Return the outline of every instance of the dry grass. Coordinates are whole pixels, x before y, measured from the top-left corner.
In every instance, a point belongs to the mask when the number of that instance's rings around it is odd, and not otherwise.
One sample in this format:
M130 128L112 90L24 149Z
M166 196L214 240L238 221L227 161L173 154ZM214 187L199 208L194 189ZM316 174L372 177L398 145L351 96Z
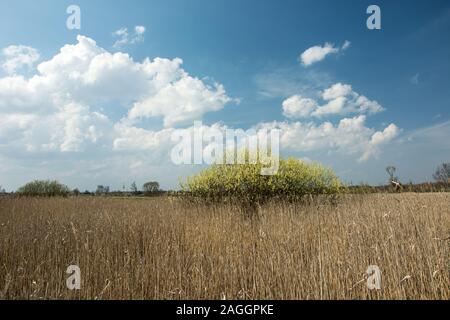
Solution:
M189 206L171 198L147 199L74 198L70 199L20 199L0 198L0 299L243 299L449 299L449 244L450 218L450 194L376 194L348 196L340 199L338 205L294 205L279 203L269 204L260 209L260 219L244 219L238 209L228 205L209 206L203 205ZM69 291L65 284L66 277L65 270L71 264L79 264L82 274L82 288L78 291ZM378 265L382 272L382 290L368 290L364 279L368 265Z

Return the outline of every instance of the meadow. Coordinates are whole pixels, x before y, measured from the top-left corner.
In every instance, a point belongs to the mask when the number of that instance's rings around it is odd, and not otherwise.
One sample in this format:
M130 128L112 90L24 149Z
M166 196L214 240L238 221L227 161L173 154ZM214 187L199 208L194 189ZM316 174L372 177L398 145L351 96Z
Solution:
M187 202L173 197L136 198L88 197L48 198L0 197L0 299L446 299L450 299L450 193L413 193L391 194L341 195L334 202L314 201L307 203L290 203L283 201L272 201L258 208L256 214L249 218L236 203L212 204ZM70 291L66 286L66 270L69 265L77 265L81 268L82 289ZM369 290L366 283L367 277L366 271L369 265L378 265L382 276L380 290Z

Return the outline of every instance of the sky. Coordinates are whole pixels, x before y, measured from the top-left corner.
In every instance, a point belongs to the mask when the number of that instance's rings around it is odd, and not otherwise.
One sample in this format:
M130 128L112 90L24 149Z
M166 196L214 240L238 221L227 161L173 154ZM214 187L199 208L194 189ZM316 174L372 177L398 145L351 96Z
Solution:
M90 1L0 1L0 186L10 191L33 179L57 179L72 188L95 190L97 185L108 185L113 189L128 188L134 180L139 185L156 179L164 189L177 188L180 180L202 169L202 165L175 165L169 155L175 143L170 137L178 130L191 130L195 121L202 121L204 130L215 128L264 128L280 130L281 155L324 164L333 168L345 183L383 184L387 181L386 166L395 165L401 182L428 182L439 164L450 161L450 54L450 1L362 1L238 0ZM367 7L377 4L381 12L381 30L370 30L367 26ZM66 22L70 15L66 11L71 4L80 7L80 29L69 29Z

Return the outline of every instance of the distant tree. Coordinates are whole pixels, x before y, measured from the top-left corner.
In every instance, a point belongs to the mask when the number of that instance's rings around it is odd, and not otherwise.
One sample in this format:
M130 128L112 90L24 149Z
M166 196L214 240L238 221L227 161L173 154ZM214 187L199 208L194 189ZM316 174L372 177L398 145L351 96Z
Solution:
M0 193L6 193L6 191L2 186L1 184L0 186Z
M73 195L78 196L80 195L80 192L78 188L76 188L72 191Z
M110 190L109 186L107 186L99 185L98 187L97 185L96 195L104 195L109 193L110 191Z
M394 176L396 171L396 167L392 166L388 166L387 168L386 166L386 171L389 175L389 183L391 183L393 181L399 180L395 177Z
M138 186L137 188L136 182L133 182L130 187L131 192L136 195L139 193Z
M150 194L156 193L160 191L160 187L159 183L155 181L150 181L152 182L148 182L143 185L143 189L145 193L145 194L149 195Z
M435 173L433 174L433 178L438 182L440 182L446 184L450 184L450 163L443 163L437 168Z
M30 196L41 196L45 197L64 196L68 196L71 190L67 186L62 184L57 181L52 181L48 180L44 181L39 180L35 180L35 181L28 183L20 188L19 188L17 192L19 195Z
M389 183L393 188L396 191L400 191L404 188L403 187L398 178L398 177L395 176L396 168L397 167L392 166L388 166L386 169L386 171L389 175Z

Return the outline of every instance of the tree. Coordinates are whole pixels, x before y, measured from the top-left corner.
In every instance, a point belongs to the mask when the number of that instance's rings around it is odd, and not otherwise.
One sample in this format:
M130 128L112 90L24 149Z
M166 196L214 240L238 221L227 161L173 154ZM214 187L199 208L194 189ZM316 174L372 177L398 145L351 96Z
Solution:
M440 182L446 184L450 184L450 163L443 163L437 168L435 173L433 174L433 178L438 182Z
M389 182L390 184L393 180L394 181L398 180L396 176L395 178L394 176L396 169L396 167L392 166L388 166L387 168L386 166L386 171L389 175Z
M155 181L151 181L144 184L143 187L145 194L151 194L156 193L160 191L160 187L159 183Z
M272 198L281 198L289 200L295 200L300 199L307 195L317 195L321 194L334 195L339 193L342 185L339 179L332 170L317 163L309 164L294 158L285 160L281 159L278 173L270 176L261 176L262 163L255 164L231 165L220 164L212 166L189 178L181 186L183 191L192 196L214 201L221 201L225 198L230 198L243 204L252 206L263 203Z
M110 191L110 190L109 186L107 186L99 185L98 187L97 185L96 195L104 195L109 193Z
M73 193L73 195L78 196L80 195L80 192L78 188L76 188L72 191Z
M1 184L0 186L0 193L6 193L6 191L2 186Z
M18 189L18 194L25 196L37 196L50 197L61 196L65 197L69 195L70 189L66 185L62 184L57 181L52 181L48 180L44 181L38 180L34 180L36 181L30 182Z
M137 188L136 182L133 182L130 187L131 192L136 195L137 194L139 193L138 186Z

